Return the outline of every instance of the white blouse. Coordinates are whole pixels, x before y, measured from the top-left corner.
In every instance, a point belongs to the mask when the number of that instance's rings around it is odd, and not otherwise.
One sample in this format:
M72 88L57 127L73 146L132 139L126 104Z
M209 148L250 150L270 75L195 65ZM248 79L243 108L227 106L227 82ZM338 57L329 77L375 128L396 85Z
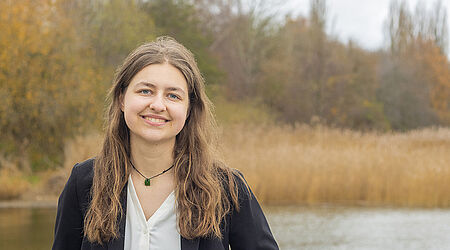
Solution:
M181 250L181 242L180 235L177 229L176 210L176 204L174 192L172 192L150 218L146 221L144 213L138 198L130 174L127 187L127 207L124 246L124 250L165 250L169 249L174 250Z

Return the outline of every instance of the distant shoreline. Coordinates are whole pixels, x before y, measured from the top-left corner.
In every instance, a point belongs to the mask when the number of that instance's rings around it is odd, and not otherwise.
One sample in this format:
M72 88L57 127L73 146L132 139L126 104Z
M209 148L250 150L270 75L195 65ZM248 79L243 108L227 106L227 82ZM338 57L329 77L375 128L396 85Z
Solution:
M42 200L38 201L34 200L10 200L8 201L0 201L0 209L15 208L56 208L57 206L57 201L55 200Z

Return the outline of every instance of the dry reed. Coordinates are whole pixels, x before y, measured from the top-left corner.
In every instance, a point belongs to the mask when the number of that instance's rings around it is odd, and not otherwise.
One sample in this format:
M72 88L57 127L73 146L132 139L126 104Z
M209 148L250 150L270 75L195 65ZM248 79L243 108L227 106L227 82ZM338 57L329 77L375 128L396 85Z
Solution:
M30 184L23 175L18 171L5 168L1 168L0 171L0 181L1 185L0 192L0 200L9 200L18 198L29 188Z
M222 148L223 156L227 164L242 171L260 201L271 204L316 204L327 203L351 205L384 205L418 207L450 207L450 134L450 128L432 128L402 133L364 133L347 130L334 129L318 126L313 128L308 126L240 125L228 125L222 128ZM99 135L91 134L83 137L78 137L67 144L66 153L65 173L67 174L73 164L93 156L98 152L101 140Z
M355 132L348 130L332 129L319 126L314 128L307 126L247 126L237 125L224 128L223 135L224 142L223 146L224 156L230 166L237 168L243 172L259 200L272 204L313 204L328 203L352 205L386 205L416 207L450 207L450 128L432 128L404 133L392 133L384 134Z
M71 171L74 164L82 162L90 158L94 157L100 152L102 140L102 137L100 133L92 132L82 136L79 135L65 143L64 154L64 159L65 159L63 167L50 175L46 176L46 180L44 180L44 189L46 193L54 194L59 195Z

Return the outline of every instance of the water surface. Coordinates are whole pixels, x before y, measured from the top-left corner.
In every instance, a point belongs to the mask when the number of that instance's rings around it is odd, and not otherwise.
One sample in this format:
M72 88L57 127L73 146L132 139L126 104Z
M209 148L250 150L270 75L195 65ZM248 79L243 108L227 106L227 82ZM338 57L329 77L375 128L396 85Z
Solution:
M394 249L398 250L407 249L450 249L450 210L395 209L331 207L265 207L264 210L273 232L282 250L313 249ZM53 230L56 212L55 208L0 208L0 250L45 250L50 249L53 238Z
M56 208L2 208L0 211L0 250L46 250L51 249L51 243L53 239L53 229L55 220Z
M328 207L316 207L312 208L304 207L269 207L265 210L274 235L282 250L305 249L384 249L408 250L417 249L437 249L441 250L450 249L450 210L395 209Z

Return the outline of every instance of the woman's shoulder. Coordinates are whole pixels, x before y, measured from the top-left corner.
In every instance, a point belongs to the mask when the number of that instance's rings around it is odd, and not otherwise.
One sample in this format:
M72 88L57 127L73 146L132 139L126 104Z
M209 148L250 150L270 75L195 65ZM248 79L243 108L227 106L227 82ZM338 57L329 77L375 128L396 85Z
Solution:
M248 199L251 195L251 191L245 178L243 173L240 170L228 167L224 163L220 163L219 162L220 166L218 170L222 185L230 199L231 197L231 188L233 188L240 199Z
M225 183L229 183L231 178L232 178L232 180L238 184L244 184L245 180L243 174L237 169L231 168L224 163L220 161L218 161L214 163L216 167L216 170L223 184Z
M245 178L243 173L239 170L237 169L233 169L233 176L237 187L239 200L245 199L244 200L252 199L253 194L250 187Z
M79 163L76 163L72 169L72 172L69 178L68 184L69 182L70 184L70 179L73 179L74 184L76 185L78 190L90 190L90 189L92 185L93 173L95 158L91 158Z
M94 165L95 159L96 158L91 158L79 163L76 163L74 166L74 171L76 168L77 173L82 174L80 175L85 175L93 172Z

